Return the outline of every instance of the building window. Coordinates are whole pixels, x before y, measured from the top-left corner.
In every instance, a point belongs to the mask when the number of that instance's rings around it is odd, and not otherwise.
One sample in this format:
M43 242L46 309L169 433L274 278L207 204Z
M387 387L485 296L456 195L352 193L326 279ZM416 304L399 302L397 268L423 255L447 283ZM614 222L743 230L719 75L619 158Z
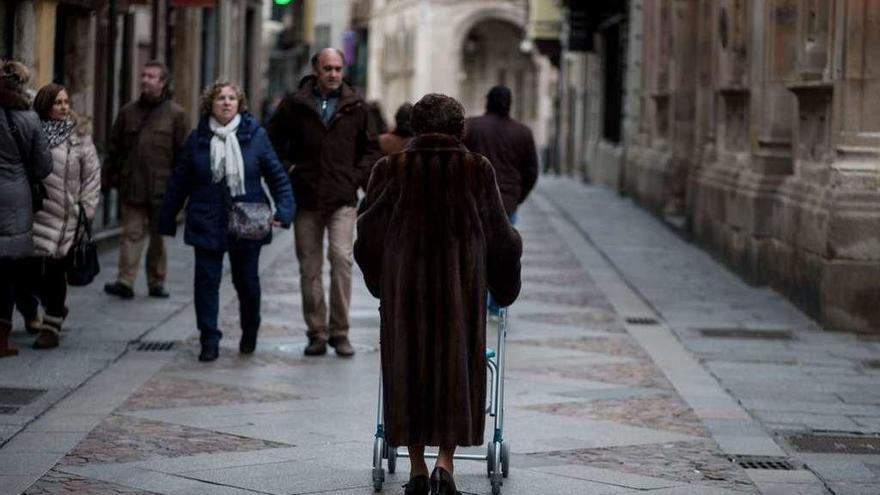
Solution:
M2 36L0 36L0 58L8 59L13 58L15 23L15 14L16 2L0 2L0 30L2 30Z
M314 40L316 51L331 46L331 26L328 24L319 24L314 26Z
M603 31L603 43L602 58L604 66L603 97L604 104L603 121L603 137L609 141L616 143L621 142L621 136L623 101L623 58L621 38L623 31L620 23L615 23Z

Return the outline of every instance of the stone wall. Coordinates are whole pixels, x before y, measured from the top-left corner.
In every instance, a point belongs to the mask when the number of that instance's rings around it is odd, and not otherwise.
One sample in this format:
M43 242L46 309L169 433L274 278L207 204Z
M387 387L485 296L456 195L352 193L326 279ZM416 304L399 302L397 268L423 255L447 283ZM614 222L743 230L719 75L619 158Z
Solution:
M625 190L648 208L667 217L681 217L695 239L751 282L776 287L830 329L880 333L880 114L875 110L880 100L880 3L868 0L661 0L631 3L628 62L629 73L623 158Z

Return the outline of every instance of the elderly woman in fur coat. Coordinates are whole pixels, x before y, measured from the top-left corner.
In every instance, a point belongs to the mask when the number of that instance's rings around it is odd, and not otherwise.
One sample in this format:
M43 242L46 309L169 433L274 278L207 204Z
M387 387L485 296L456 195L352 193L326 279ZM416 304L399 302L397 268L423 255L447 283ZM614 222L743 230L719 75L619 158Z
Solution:
M486 290L503 306L513 303L520 290L521 238L506 216L491 164L485 157L468 151L460 142L464 129L464 109L456 100L440 94L428 94L414 106L411 119L415 137L401 153L386 157L375 163L357 228L355 255L371 294L380 299L381 345L386 441L393 446L408 446L412 469L405 494L456 494L452 459L456 447L483 444L486 400ZM429 481L424 456L424 446L439 446L439 456Z

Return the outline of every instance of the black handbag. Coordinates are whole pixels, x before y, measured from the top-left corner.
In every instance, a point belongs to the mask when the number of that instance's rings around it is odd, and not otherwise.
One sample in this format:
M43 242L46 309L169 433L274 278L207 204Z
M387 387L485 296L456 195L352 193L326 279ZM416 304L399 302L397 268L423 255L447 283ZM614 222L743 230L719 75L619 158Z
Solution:
M90 284L100 271L100 266L97 251L97 247L92 237L91 221L86 218L84 208L78 203L79 212L76 231L73 244L66 257L66 270L68 286L85 286Z
M31 191L32 211L37 212L42 209L44 200L48 198L48 192L42 180L33 177L32 172L32 166L29 162L28 156L25 152L25 147L19 135L17 127L15 125L8 109L3 108L8 127L18 149L21 159L26 171Z

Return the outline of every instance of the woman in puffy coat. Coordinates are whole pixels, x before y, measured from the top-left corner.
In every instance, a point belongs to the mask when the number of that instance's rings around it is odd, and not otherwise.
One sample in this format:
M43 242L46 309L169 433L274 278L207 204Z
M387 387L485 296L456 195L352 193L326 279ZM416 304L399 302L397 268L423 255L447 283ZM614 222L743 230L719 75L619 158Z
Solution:
M94 217L100 194L100 163L87 125L71 111L68 93L62 85L48 84L39 90L34 101L34 109L40 118L54 165L51 174L43 180L47 193L42 209L34 216L34 258L28 261L32 294L18 301L23 315L38 316L37 299L42 303L44 313L34 348L43 349L59 346L59 334L68 311L65 304L67 294L66 257L73 244L79 226L80 210L88 221Z
M18 348L9 340L13 308L18 287L28 276L23 270L23 259L33 254L33 216L31 190L28 176L40 181L52 171L52 162L38 116L31 110L24 86L29 78L29 72L23 64L15 61L0 61L0 137L0 275L0 357L18 354Z
M276 208L273 225L289 228L294 213L295 205L290 182L270 143L266 132L248 111L244 92L228 81L218 81L206 90L201 99L202 114L197 129L190 134L175 161L174 169L169 181L158 227L163 235L175 235L177 215L188 198L185 235L185 242L195 248L194 300L201 345L200 362L217 360L221 333L218 327L219 296L224 254L229 253L233 284L238 295L242 335L238 348L243 355L254 352L260 321L261 292L258 269L260 249L271 241L271 233L262 240L239 239L228 232L230 202L268 202L262 187L262 179L267 184Z

